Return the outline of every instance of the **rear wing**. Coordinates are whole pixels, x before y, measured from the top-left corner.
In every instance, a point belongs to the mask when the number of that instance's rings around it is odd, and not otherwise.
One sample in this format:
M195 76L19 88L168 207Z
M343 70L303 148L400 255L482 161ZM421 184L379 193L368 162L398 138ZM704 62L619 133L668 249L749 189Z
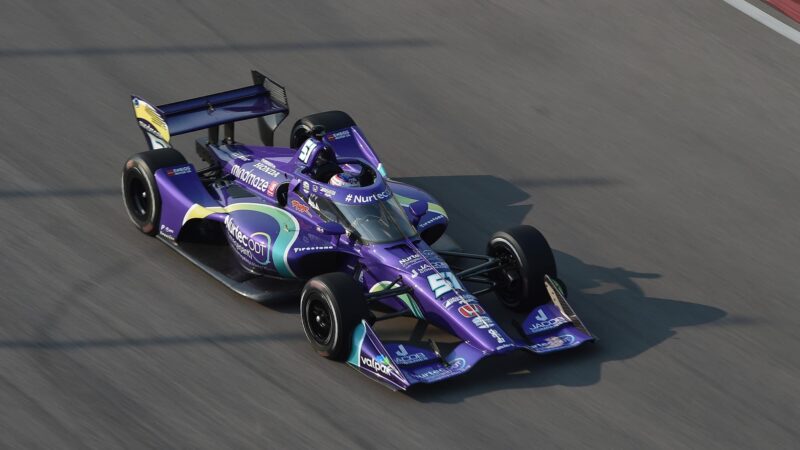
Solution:
M267 146L273 145L274 131L289 113L288 103L285 88L257 71L251 71L253 85L196 98L157 106L153 106L141 98L132 95L134 111L139 126L143 132L151 150L171 147L170 139L174 136L208 128L209 143L219 143L219 126L224 125L225 139L230 141L234 139L234 122L257 118L261 140Z

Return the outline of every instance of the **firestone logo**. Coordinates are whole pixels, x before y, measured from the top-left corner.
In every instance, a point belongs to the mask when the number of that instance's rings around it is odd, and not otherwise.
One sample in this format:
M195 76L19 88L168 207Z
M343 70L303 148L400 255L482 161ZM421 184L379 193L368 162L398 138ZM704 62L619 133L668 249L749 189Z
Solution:
M445 217L442 215L438 215L428 220L420 224L419 224L418 228L423 228L434 223L439 221Z

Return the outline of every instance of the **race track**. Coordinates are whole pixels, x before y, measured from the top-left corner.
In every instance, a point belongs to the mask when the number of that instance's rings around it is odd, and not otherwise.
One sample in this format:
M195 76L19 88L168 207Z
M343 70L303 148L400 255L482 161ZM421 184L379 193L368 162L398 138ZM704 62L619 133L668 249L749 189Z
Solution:
M2 209L0 275L0 447L7 448L550 448L791 448L800 442L800 232L800 47L719 0L575 0L394 2L332 1L188 1L1 1L4 23L0 30L0 205ZM134 93L159 104L245 85L254 67L287 86L292 113L277 138L285 144L292 121L318 110L343 109L353 116L376 147L390 175L430 189L450 211L453 237L467 249L481 251L494 230L522 223L539 226L553 246L574 307L601 342L579 351L546 358L522 354L486 360L466 376L405 394L392 392L345 367L316 356L304 338L295 304L265 307L237 296L160 243L137 232L124 213L119 189L121 166L129 154L146 150L127 96ZM196 160L190 137L180 137L177 147Z

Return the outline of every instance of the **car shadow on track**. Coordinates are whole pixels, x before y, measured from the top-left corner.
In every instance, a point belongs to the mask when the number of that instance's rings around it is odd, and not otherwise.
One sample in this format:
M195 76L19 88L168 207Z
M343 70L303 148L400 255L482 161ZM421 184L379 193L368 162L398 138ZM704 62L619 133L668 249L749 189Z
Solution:
M599 341L571 351L547 356L537 356L523 351L482 361L471 371L463 376L431 385L417 385L409 391L410 397L422 402L455 403L469 397L492 391L557 385L584 386L596 383L601 379L601 370L604 363L633 358L675 335L677 328L710 323L726 316L725 311L712 307L680 300L648 297L638 284L637 280L659 278L659 274L638 272L623 267L604 267L586 262L576 256L556 251L559 274L568 283L570 303ZM452 228L447 231L458 243L484 243L493 231L522 223L533 206L516 204L529 201L529 195L516 185L535 188L539 186L558 187L611 185L614 181L599 179L573 179L511 182L492 176L460 176L452 177L409 178L402 181L424 188L434 194L451 214ZM508 330L509 314L488 295L483 302L486 309ZM480 200L479 214L474 216L476 198ZM468 246L468 250L480 251L475 244Z

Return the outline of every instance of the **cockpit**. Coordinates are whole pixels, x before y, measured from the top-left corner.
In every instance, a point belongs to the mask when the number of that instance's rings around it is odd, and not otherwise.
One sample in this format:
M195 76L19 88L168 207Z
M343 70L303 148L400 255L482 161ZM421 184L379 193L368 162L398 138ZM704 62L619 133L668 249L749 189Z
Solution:
M369 203L355 204L340 202L324 197L317 197L315 205L321 217L328 221L338 222L346 228L350 233L355 232L364 243L386 243L399 241L408 238L416 237L416 230L410 222L403 209L394 196L390 195L386 198Z
M366 187L372 185L376 180L375 171L368 165L356 160L339 161L332 147L313 138L309 138L299 150L297 156L298 162L304 165L302 172L319 182L337 185L333 180L338 175L342 175L349 180L354 180L353 184L347 183L352 187Z

